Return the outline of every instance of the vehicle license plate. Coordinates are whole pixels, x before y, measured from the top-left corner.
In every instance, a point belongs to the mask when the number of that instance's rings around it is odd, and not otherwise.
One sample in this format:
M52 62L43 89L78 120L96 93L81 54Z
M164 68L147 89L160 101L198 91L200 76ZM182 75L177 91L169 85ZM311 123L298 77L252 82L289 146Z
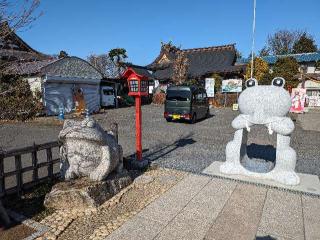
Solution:
M173 119L180 119L180 115L176 114L173 114Z

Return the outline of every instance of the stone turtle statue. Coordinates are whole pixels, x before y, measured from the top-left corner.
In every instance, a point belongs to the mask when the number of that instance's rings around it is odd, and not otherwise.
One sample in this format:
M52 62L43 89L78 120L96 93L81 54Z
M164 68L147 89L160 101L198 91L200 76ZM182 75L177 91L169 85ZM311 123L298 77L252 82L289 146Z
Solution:
M285 79L277 77L272 80L272 84L259 86L257 80L252 78L246 81L246 89L240 95L238 101L240 113L232 122L232 127L236 129L233 140L228 143L226 147L226 161L220 166L220 172L227 174L236 174L250 176L257 178L273 180L286 185L297 185L300 181L299 176L295 173L296 157L296 151L290 147L290 135L294 129L294 124L290 118L286 116L291 106L291 99L289 93L284 89ZM250 126L257 124L267 126L269 134L276 132L277 136L276 157L274 169L266 173L261 173L250 171L241 165L241 159L246 155L247 139L247 134L250 130Z
M87 118L82 121L68 120L65 121L63 128L59 134L59 140L64 144L60 149L61 165L60 169L62 178L63 177L67 180L82 176L86 176L95 181L100 181L106 178L113 170L117 170L117 172L121 172L123 168L123 154L122 147L117 142L115 137L111 132L107 133L102 129L102 127L91 118Z

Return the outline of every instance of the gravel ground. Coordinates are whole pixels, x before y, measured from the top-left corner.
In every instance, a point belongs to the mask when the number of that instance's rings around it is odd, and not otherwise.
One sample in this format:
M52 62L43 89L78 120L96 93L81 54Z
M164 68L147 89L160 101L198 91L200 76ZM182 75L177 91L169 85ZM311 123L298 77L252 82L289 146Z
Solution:
M225 144L232 139L234 131L231 126L231 122L238 113L234 112L230 109L211 109L211 118L200 121L193 125L185 123L177 123L175 122L167 123L163 117L163 106L148 105L142 107L143 119L143 140L144 156L157 163L161 166L199 173L214 161L225 161ZM18 124L5 124L0 126L0 145L5 149L21 146L27 146L34 142L39 143L56 139L61 126L49 126L31 123L25 124L20 123ZM319 131L307 131L302 129L298 121L295 130L292 136L292 146L297 152L297 165L296 170L299 172L320 175L319 149L320 135ZM132 108L111 109L102 114L93 116L106 128L113 122L118 122L119 126L119 142L123 147L125 156L133 154L135 147L135 127L134 118L135 110L133 106ZM267 134L267 129L263 127L253 127L248 139L249 143L275 145L276 141L275 134L271 136ZM315 119L312 121L319 121L320 114L315 114Z
M9 227L11 228L5 229L0 227L0 239L3 240L21 240L26 238L35 232L35 230L21 223L13 223L13 226Z

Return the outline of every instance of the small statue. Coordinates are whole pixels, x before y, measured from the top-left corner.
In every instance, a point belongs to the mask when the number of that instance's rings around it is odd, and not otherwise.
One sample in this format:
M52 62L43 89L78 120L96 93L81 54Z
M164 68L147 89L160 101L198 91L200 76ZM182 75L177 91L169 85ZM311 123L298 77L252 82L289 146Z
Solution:
M232 127L236 129L233 140L228 143L226 147L226 160L220 168L220 172L227 174L234 174L245 175L263 179L273 180L286 185L297 185L300 181L299 176L295 173L296 157L296 151L290 147L290 135L294 129L294 124L292 120L286 116L291 106L291 99L289 93L284 89L285 79L277 77L272 80L272 85L268 86L258 86L257 80L252 78L246 81L246 89L240 95L238 101L241 114L232 121ZM241 159L246 155L247 139L247 134L250 130L250 126L255 124L266 125L269 134L276 133L277 137L276 156L275 167L270 171L266 173L261 173L249 171L241 165Z
M59 134L59 140L64 144L60 149L61 165L60 170L61 176L68 180L76 177L87 176L92 180L96 181L100 181L104 179L115 169L119 172L121 172L123 168L123 154L122 147L117 142L115 136L111 133L106 133L99 124L97 124L92 118L88 117L82 121L66 120L64 124L63 128Z

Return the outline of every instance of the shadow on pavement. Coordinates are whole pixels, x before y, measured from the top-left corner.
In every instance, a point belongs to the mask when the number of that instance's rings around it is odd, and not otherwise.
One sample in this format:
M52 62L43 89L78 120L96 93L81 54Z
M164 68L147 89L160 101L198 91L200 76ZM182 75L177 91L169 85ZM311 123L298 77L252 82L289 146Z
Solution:
M275 162L276 158L276 148L275 148L271 145L262 145L253 143L247 146L247 154L250 159L253 158L262 159L268 161Z
M193 144L196 142L192 137L193 133L192 133L180 138L171 144L165 146L160 148L153 151L145 150L144 157L145 158L147 158L150 162L155 161L160 158L173 152L177 149L189 145Z
M264 236L256 237L255 240L278 240L276 238L272 237L269 235L268 236Z

